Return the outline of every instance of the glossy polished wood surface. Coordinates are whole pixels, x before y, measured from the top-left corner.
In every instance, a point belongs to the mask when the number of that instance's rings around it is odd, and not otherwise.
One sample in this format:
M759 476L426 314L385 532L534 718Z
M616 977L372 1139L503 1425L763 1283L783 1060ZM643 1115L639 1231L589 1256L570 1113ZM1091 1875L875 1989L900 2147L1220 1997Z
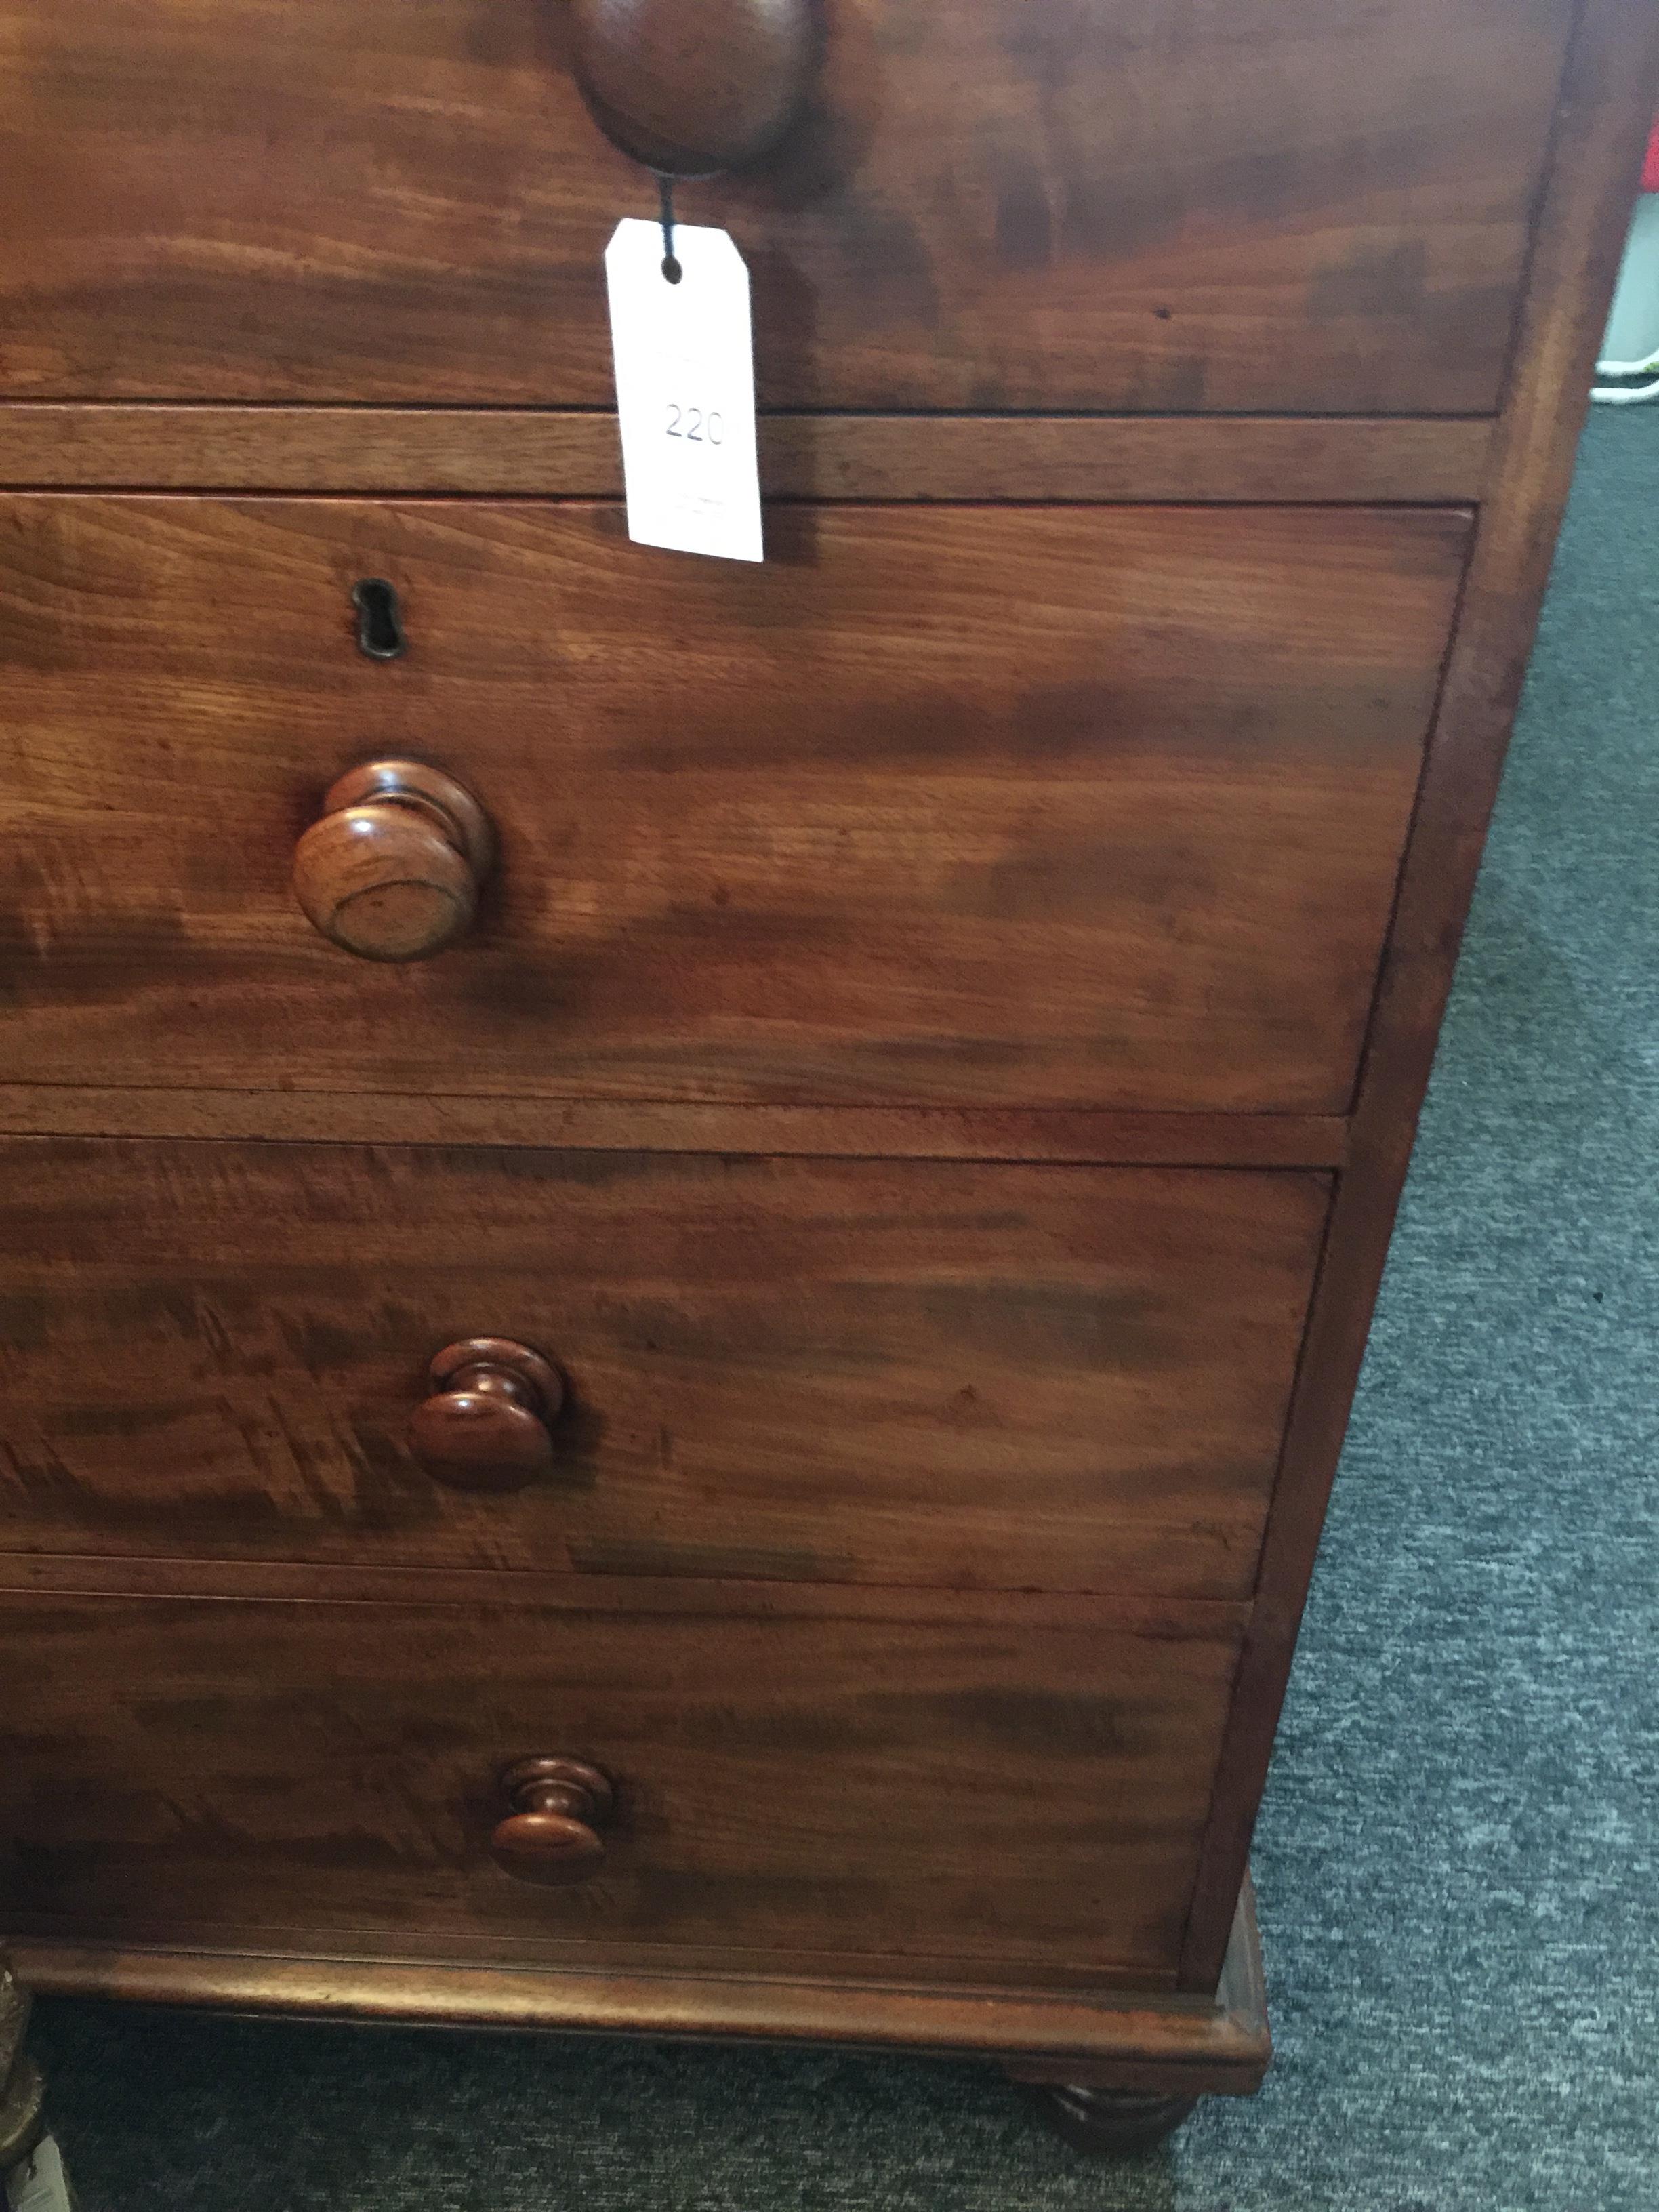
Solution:
M0 1133L11 1135L173 1136L266 1140L469 1144L618 1151L763 1153L786 1157L958 1159L1174 1166L1340 1168L1347 1156L1347 1123L1340 1117L844 1107L690 1106L653 1102L550 1102L447 1094L295 1093L0 1084Z
M748 167L772 149L799 117L820 43L814 0L567 0L574 73L597 123L621 150L660 175L693 179Z
M493 834L483 810L466 788L419 761L376 760L351 769L325 793L320 815L302 835L295 848L293 878L295 897L307 917L330 942L362 957L395 963L430 957L459 939L471 924L493 852ZM391 659L396 653L372 651L372 657Z
M1241 1671L1183 1970L1184 1987L1209 1987L1227 1943L1232 1899L1243 1869L1390 1236L1553 554L1644 153L1659 99L1659 10L1626 0L1584 0L1566 96L1555 186L1542 212L1515 383L1502 428L1493 495L1484 510L1437 725L1354 1116L1354 1148L1334 1217L1331 1252L1313 1316L1252 1628Z
M0 1658L0 1863L13 1932L106 1934L163 1923L301 1951L333 1931L379 1931L386 1955L419 1954L422 1938L466 1937L480 1958L509 1956L516 1942L675 1945L816 1951L840 1973L878 1978L910 1959L1019 1966L1031 1981L1088 1966L1156 1985L1176 1957L1237 1639L1206 1616L1157 1639L1116 1631L1108 1604L1086 1627L1015 1629L732 1613L719 1619L539 1613L537 1610L12 1598ZM581 1883L551 1888L511 1879L491 1861L503 1765L544 1748L552 1725L562 1754L599 1767L617 1790L602 1870Z
M1182 2093L1249 2094L1259 2086L1272 2052L1254 1900L1246 1884L1219 1986L1212 2000L1133 1990L1034 1990L979 1983L964 1991L896 1975L878 1982L790 1978L731 1963L714 1975L685 1969L672 1954L654 1964L592 1968L562 1962L555 1972L452 1963L439 1969L349 1954L337 1938L325 1956L246 1951L213 1954L48 1937L14 1944L17 1963L40 1989L108 1998L260 2011L303 2018L378 2021L441 2018L458 2025L757 2038L807 2037L832 2045L996 2055L1021 2080L1074 2080L1182 2088Z
M773 155L736 180L681 188L681 220L730 222L754 277L769 562L761 571L653 554L623 536L606 343L599 255L617 216L655 213L653 181L595 129L574 76L577 23L654 17L658 0L313 0L0 2L0 1917L43 1986L234 2007L976 2051L1082 2099L1251 2088L1268 2055L1244 1863L1278 1707L1659 78L1659 15L1625 0L831 0L812 90ZM412 967L375 966L321 940L293 901L289 862L343 771L410 759L475 791L501 832L465 935ZM672 155L695 151L690 106L767 104L708 40L697 102L635 77ZM771 37L792 0L690 0L656 21L696 46L695 8ZM403 652L377 665L358 648L365 579L399 595Z
M1425 413L1486 412L1498 404L1572 5L1563 0L1080 0L1038 7L1030 0L830 0L813 99L771 165L735 184L686 189L682 219L727 223L752 264L761 403L790 406ZM653 212L650 180L599 136L576 88L568 11L547 0L101 0L94 7L9 0L0 9L0 135L8 236L0 264L0 392L21 398L380 400L606 405L611 399L600 256L618 217Z
M1483 495L1495 427L1488 419L1291 419L1150 416L774 415L758 419L760 478L766 499L911 501L1469 503ZM497 495L617 497L623 489L620 445L613 416L550 410L375 406L217 406L38 403L0 409L0 487Z
M34 1080L662 1099L1341 1112L1348 1103L1469 529L1456 510L843 507L773 516L770 560L753 570L632 547L609 506L18 496L0 506L0 1053ZM327 787L352 759L415 753L475 791L499 832L498 864L466 937L407 971L373 966L320 941L289 894L290 854ZM367 574L397 585L408 649L383 665L357 650L350 584Z
M602 1833L614 1809L615 1794L608 1777L587 1763L560 1756L541 1755L517 1761L501 1775L499 1787L508 1810L492 1832L489 1848L498 1867L514 1878L555 1887L592 1878L605 1864L605 1849Z
M533 1350L508 1340L477 1337L444 1347L431 1361L427 1376L431 1394L416 1407L409 1423L408 1444L416 1461L434 1480L458 1488L493 1493L515 1490L550 1474L556 1461L552 1427L564 1407L564 1381L551 1364Z
M1319 1175L217 1144L17 1142L0 1146L1 1515L10 1549L577 1571L581 1572L1246 1595L1250 1588L1328 1199ZM465 1329L555 1352L568 1392L544 1478L506 1495L467 1496L421 1467L408 1428L430 1388L426 1363Z

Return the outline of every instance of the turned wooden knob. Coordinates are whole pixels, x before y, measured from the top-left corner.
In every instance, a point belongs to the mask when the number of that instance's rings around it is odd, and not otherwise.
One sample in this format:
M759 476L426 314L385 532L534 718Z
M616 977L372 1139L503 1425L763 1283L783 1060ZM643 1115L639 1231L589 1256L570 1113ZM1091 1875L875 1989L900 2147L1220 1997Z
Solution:
M320 933L343 949L374 961L403 962L426 957L456 940L470 926L494 844L489 820L472 795L443 772L419 762L391 758L366 763L343 775L325 793L323 815L304 832L296 848L293 882L299 904Z
M494 1830L490 1845L498 1866L516 1879L552 1885L580 1881L592 1875L605 1861L605 1844L595 1830L605 1821L613 1803L612 1788L604 1773L584 1762L563 1756L526 1757L501 1776L501 1788L513 1811Z
M477 1339L453 1343L437 1354L428 1369L433 1393L413 1413L409 1433L410 1448L422 1468L435 1480L455 1488L489 1492L514 1491L549 1471L555 1454L550 1427L563 1402L563 1384L558 1371L540 1353L507 1340Z
M569 0L577 78L595 121L621 150L661 174L681 177L706 176L751 163L770 149L782 136L803 100L818 43L813 0Z

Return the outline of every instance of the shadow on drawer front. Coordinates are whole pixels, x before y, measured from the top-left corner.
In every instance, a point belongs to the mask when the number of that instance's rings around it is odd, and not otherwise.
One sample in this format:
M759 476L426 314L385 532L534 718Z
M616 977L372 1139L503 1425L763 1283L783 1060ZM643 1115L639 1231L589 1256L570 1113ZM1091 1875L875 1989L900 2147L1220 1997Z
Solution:
M0 501L0 1031L6 1064L44 1081L636 1098L1341 1112L1348 1103L1469 526L1461 511L865 507L775 510L766 566L693 561L630 545L610 506L22 496ZM367 578L395 588L405 645L394 659L365 655L351 592Z
M687 187L682 219L729 223L754 266L759 394L769 406L1477 413L1497 404L1571 6L1560 0L1237 0L1201 8L1166 0L827 0L822 68L775 160L737 183ZM303 9L245 0L64 9L58 0L7 0L0 120L10 153L0 392L10 397L610 404L601 253L618 216L653 212L651 180L600 137L574 88L564 4L538 0L307 0Z
M1139 1637L1102 1617L1080 1626L980 1626L894 1618L557 1613L501 1605L461 1608L9 1598L0 1656L0 1854L9 1933L43 1932L61 1918L82 1938L165 1926L171 1942L246 1935L280 1949L378 1934L377 1948L419 1954L423 1940L529 1961L536 1945L684 1945L832 1954L837 1976L858 1973L849 1929L871 1974L930 1958L1074 1978L1092 1968L1167 1979L1177 1955L1237 1650L1234 1628L1195 1620ZM527 1812L526 1753L566 1776L562 1811ZM562 1884L526 1879L563 1852Z
M1318 1174L284 1146L20 1139L0 1150L0 1548L982 1587L1135 1590L1231 1598L1249 1594L1328 1195Z

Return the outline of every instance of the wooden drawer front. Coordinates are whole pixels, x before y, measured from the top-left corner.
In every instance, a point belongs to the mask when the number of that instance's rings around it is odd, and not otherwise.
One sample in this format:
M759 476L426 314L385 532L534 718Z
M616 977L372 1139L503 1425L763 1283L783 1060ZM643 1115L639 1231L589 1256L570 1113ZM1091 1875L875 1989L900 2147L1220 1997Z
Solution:
M690 185L680 197L687 220L729 223L754 268L761 400L781 406L1438 413L1490 410L1498 399L1571 6L1558 0L832 0L817 95L781 158L738 185ZM609 404L611 396L600 256L617 218L654 212L652 182L598 136L573 85L562 8L544 0L5 0L0 122L8 149L0 393L23 396Z
M1165 1591L1234 1597L1249 1593L1325 1211L1327 1179L1295 1172L1152 1170L298 1146L16 1140L0 1147L0 1549L552 1568L605 1573ZM431 1356L454 1339L517 1339L559 1363L569 1387L550 1474L508 1495L465 1492L422 1473L405 1443Z
M629 545L611 506L22 496L0 502L0 1042L8 1068L45 1081L638 1097L1339 1112L1347 1104L1469 526L1461 511L1311 509L845 508L775 512L768 566L692 561ZM435 957L395 969L337 950L301 915L289 883L295 842L348 765L409 752L435 761L474 792L495 823L500 856L470 935ZM404 596L407 656L378 664L358 650L348 593L359 577L389 577Z
M278 1948L361 1931L404 1954L448 1938L497 1957L531 1944L728 1947L835 1954L838 1973L927 1958L1167 1976L1177 1954L1237 1650L1234 1627L1176 1619L1144 1635L1102 1618L1073 1626L980 1626L922 1620L592 1612L35 1597L0 1606L0 1863L9 1929L274 1931ZM589 1880L556 1888L509 1878L490 1858L491 1832L509 1810L497 1778L526 1754L570 1754L597 1765L617 1787L605 1865Z

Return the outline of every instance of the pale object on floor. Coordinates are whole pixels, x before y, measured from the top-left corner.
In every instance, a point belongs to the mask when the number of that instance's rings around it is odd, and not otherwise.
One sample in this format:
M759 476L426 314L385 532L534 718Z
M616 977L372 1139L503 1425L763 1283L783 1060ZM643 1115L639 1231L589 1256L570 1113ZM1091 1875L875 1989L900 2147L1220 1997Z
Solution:
M1649 192L1638 198L1596 373L1599 379L1648 377L1652 380L1619 386L1597 382L1591 398L1603 404L1631 405L1659 398L1659 193Z
M76 2212L76 2199L58 2146L50 2136L42 2137L28 2157L15 2166L6 2177L5 2193L9 2212Z

